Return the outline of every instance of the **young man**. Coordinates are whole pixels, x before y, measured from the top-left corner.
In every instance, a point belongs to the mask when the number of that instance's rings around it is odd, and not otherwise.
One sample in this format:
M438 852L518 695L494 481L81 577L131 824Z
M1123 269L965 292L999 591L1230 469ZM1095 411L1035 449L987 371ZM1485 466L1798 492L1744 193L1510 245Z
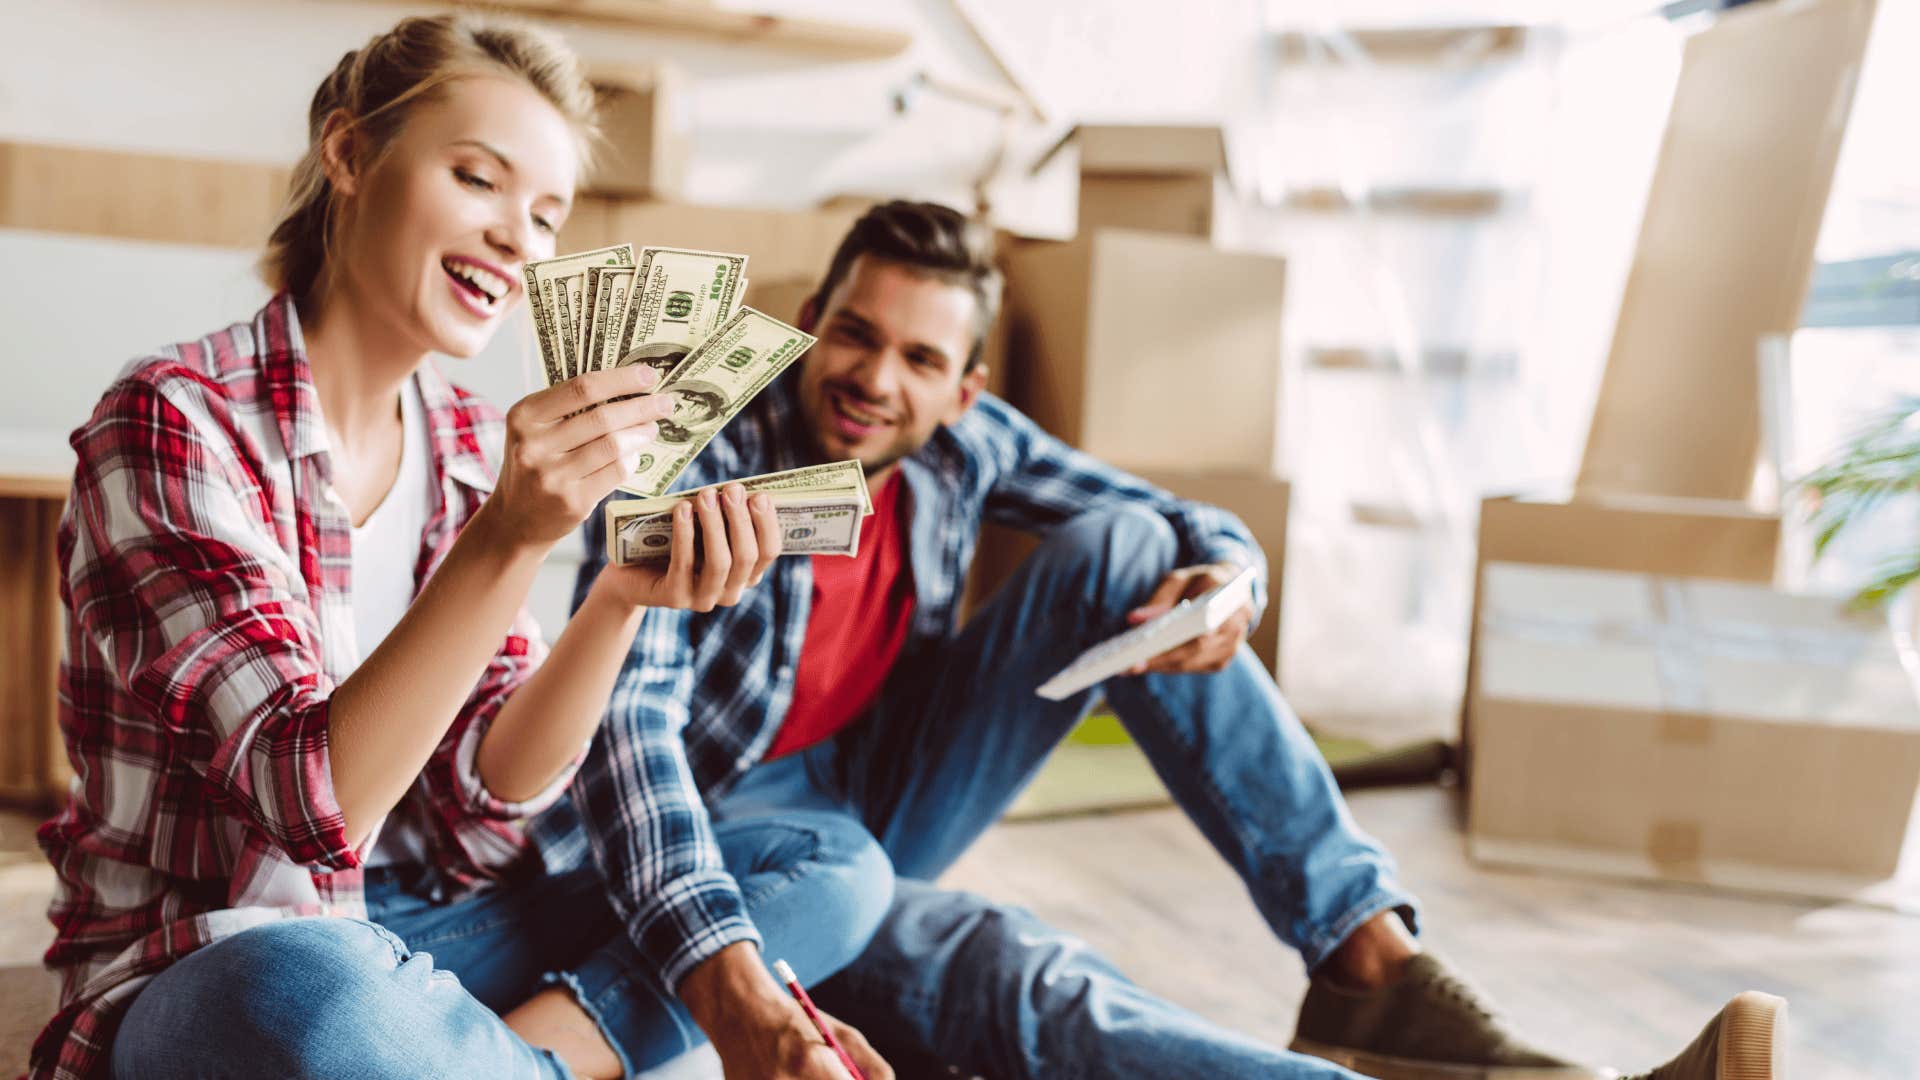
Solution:
M1355 826L1318 752L1242 639L1261 614L1265 592L1221 629L1057 704L1035 696L1035 687L1088 646L1265 561L1253 539L1231 514L1175 498L1068 447L984 391L981 342L997 311L1000 285L984 232L944 206L896 202L872 210L850 230L799 320L820 342L719 435L681 480L682 487L849 457L864 462L875 503L857 558L783 559L739 606L706 614L650 613L574 795L597 861L650 975L677 989L733 1075L813 1076L802 1067L782 1072L774 1049L803 1023L766 974L740 891L716 850L712 830L812 811L852 815L881 843L899 877L877 939L817 995L910 1075L906 1062L955 1066L1000 1080L1068 1076L1351 1077L1323 1057L1398 1076L1588 1076L1516 1038L1481 998L1415 942L1415 901L1396 883L1391 858ZM1138 989L1080 944L1023 913L929 885L1001 814L1059 741L1100 698L1112 704L1185 811L1238 872L1276 936L1300 951L1314 978L1299 1018L1296 1055L1223 1030ZM1034 531L1042 544L976 617L957 628L956 608L983 520ZM1719 1017L1685 1064L1672 1077L1714 1077ZM597 517L586 540L592 559L604 549Z

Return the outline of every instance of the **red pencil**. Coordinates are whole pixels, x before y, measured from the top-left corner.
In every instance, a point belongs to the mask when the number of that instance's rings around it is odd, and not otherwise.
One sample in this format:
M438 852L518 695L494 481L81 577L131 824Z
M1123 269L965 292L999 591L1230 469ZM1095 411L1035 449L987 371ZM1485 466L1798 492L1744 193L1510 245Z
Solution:
M774 965L777 976L784 982L815 1026L829 1047L834 1050L854 1080L865 1080L864 1076L845 1049L834 1036L788 964L783 960L777 960Z

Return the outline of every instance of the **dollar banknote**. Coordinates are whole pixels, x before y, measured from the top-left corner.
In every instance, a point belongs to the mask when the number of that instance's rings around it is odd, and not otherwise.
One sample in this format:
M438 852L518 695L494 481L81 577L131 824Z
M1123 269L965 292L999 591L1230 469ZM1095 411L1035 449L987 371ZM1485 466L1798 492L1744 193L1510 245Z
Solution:
M585 285L586 270L593 266L632 266L636 263L633 244L627 243L525 264L523 275L542 364L542 373L549 387L580 372L570 364L578 349L577 328L584 306L581 300Z
M732 419L746 404L815 342L815 337L744 305L736 315L693 349L652 392L672 397L673 413L658 422L657 440L644 452L634 473L620 487L645 497L661 496L722 427Z
M559 325L562 333L563 365L569 378L581 373L579 355L584 343L585 285L586 272L582 271L559 278Z
M636 270L632 267L608 266L593 266L587 270L587 286L586 345L582 353L581 372L609 369L617 357L617 337L620 324L624 316Z
M736 314L744 296L746 256L742 255L662 247L642 247L628 303L618 333L616 365L645 363L657 369L664 378L696 347Z
M863 517L873 512L871 499L864 475L864 468L856 458L841 461L808 466L717 483L654 497L644 497L624 501L629 512L649 512L656 509L670 509L679 502L689 500L705 491L718 490L729 483L739 483L750 494L766 492L778 495L803 494L809 495L832 494L848 494L860 501Z
M777 525L782 534L782 555L857 554L863 516L859 501L847 495L809 495L789 494L777 496L774 507ZM631 503L651 500L612 501L606 507L608 560L616 564L666 560L671 552L672 508L632 510ZM695 517L696 553L701 552L700 525Z

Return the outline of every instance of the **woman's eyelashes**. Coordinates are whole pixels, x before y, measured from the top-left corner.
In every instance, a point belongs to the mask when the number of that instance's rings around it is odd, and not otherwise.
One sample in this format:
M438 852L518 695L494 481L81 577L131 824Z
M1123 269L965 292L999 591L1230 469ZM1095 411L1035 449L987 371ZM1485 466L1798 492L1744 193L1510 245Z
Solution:
M453 169L453 174L459 182L468 187L477 190L490 192L497 190L497 185L483 176L456 165Z
M485 177L459 166L455 166L452 171L458 182L465 186L477 191L492 193L499 190L498 185ZM532 213L529 218L537 228L550 235L556 232L557 228L553 220L539 213Z

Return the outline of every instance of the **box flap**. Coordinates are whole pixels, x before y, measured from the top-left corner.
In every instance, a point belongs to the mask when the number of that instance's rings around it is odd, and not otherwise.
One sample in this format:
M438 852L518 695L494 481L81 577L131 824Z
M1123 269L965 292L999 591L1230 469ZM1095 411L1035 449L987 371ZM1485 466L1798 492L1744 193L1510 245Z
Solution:
M1823 0L1809 3L1748 5L1730 12L1688 41L1577 480L1582 492L1625 492L1739 498L1748 494L1762 446L1759 344L1764 335L1792 333L1798 318L1874 12L1874 0Z
M1136 125L1080 124L1071 129L1036 161L1031 172L1038 173L1071 143L1079 143L1080 172L1139 175L1230 174L1225 131L1220 125Z
M1733 501L1649 496L1583 496L1570 500L1528 496L1501 496L1482 500L1480 532L1480 562L1502 561L1765 583L1774 579L1782 529L1780 517Z

